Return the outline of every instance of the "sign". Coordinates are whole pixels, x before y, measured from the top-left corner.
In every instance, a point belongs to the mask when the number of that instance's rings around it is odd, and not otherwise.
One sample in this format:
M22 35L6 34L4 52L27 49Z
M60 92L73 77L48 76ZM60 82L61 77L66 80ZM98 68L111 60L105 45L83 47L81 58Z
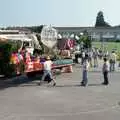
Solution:
M44 26L41 33L41 40L43 44L49 48L53 48L57 42L57 38L58 34L57 36L57 30L53 28L50 26Z

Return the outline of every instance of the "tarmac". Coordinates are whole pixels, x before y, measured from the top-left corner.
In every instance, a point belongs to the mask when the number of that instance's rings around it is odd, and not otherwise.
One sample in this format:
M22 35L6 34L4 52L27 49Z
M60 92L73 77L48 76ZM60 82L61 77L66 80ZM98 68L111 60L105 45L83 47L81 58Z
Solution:
M119 71L114 72L109 74L109 78L110 84L107 86L100 85L103 81L103 75L102 77L101 67L97 68L93 68L89 70L88 77L88 86L86 87L82 87L81 88L80 83L82 79L82 72L80 66L81 65L75 65L73 68L74 73L64 73L60 75L56 76L56 80L57 84L56 87L52 87L52 85L45 84L41 86L38 86L37 83L39 82L39 78L34 78L34 80L32 81L28 81L24 83L20 84L14 84L9 81L11 80L7 80L10 82L6 82L6 86L2 83L0 91L0 120L120 120L120 75ZM21 76L23 77L18 77L14 79L21 80L25 80L29 79L25 76Z

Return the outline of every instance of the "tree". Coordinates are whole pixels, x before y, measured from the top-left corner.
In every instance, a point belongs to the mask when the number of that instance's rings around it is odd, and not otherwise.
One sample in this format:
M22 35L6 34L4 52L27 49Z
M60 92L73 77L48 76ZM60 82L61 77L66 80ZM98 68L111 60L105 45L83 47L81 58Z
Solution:
M92 47L92 43L91 38L88 33L86 29L83 33L83 35L81 35L79 40L76 42L79 44L83 43L83 46L85 49L90 48Z
M87 48L91 48L91 46L92 46L90 37L86 35L83 35L81 39L81 40L83 43L83 47L87 49Z
M106 21L105 23L103 12L101 11L99 11L97 15L95 27L111 27Z
M32 32L41 33L42 29L43 29L44 25L39 25L41 26L35 26L27 28L30 29Z

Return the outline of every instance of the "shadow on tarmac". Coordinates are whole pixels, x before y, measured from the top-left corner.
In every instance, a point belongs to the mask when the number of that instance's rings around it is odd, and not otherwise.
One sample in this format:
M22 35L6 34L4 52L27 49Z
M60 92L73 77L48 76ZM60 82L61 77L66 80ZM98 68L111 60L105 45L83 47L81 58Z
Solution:
M25 76L19 76L9 79L4 80L0 80L0 90L4 90L4 89L12 87L16 87L20 86L20 85L25 83L26 84L31 85L29 84L33 85L33 83L31 83L35 80L39 78L38 77L28 78L28 77L24 75Z

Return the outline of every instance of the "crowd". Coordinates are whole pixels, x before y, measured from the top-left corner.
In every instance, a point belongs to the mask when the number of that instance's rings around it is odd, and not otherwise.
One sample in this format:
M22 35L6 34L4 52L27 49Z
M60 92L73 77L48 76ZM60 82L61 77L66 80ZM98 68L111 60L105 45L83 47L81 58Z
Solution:
M79 63L78 62L78 59L80 56L82 68L82 79L81 84L82 86L86 86L88 82L88 76L89 68L91 67L95 68L99 67L99 60L102 60L103 61L102 70L104 81L102 84L104 85L108 85L109 83L108 76L109 72L115 71L115 65L117 60L117 56L115 52L116 51L113 51L110 53L107 51L103 53L102 50L94 49L90 50L92 51L84 50L80 52L82 53L76 54L75 52L75 62ZM40 83L41 86L41 84L44 80L46 76L49 76L51 82L52 80L53 82L53 86L57 85L56 84L55 80L53 79L52 72L52 67L51 69L52 61L50 59L49 55L46 59L46 62L44 62L44 73L42 77L42 79Z
M103 53L102 51L97 49L94 49L90 51L82 51L80 57L81 55L81 65L83 66L82 69L83 70L82 75L83 76L82 79L81 85L84 86L86 86L88 82L88 74L87 76L89 68L90 67L94 67L94 68L99 66L99 64L98 64L100 59L104 61L102 68L102 72L104 77L104 82L101 84L106 85L108 85L109 84L108 75L109 72L115 71L116 62L117 60L117 56L115 52L116 51L113 51L110 53L107 51Z

